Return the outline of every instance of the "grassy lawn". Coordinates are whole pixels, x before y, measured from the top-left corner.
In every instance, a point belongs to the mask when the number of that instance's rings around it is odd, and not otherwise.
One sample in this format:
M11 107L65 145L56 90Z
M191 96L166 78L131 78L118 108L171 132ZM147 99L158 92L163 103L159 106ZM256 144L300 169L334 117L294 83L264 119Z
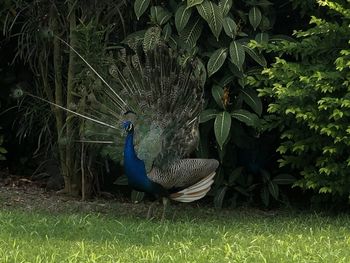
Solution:
M350 216L344 215L333 217L323 216L313 213L301 213L282 211L271 213L265 213L258 210L245 210L247 209L216 211L211 209L192 206L175 206L176 215L174 219L162 222L156 219L148 221L142 216L147 208L140 204L117 204L110 205L98 204L105 209L98 211L92 208L91 204L83 203L64 203L62 210L56 211L40 207L40 203L34 207L12 207L0 206L0 262L350 262ZM45 206L47 200L42 202Z

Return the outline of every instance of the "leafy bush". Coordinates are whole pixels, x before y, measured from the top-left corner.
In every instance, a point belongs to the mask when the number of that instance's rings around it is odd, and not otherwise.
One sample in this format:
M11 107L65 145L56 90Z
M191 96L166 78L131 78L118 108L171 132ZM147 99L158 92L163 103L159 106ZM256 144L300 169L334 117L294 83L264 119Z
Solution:
M248 77L248 83L255 87L260 87L260 95L270 99L268 110L271 114L274 121L270 122L270 127L278 127L281 131L281 143L277 150L283 156L279 161L281 167L286 166L300 172L301 179L295 184L305 189L312 189L319 193L327 193L344 198L348 198L350 191L350 125L350 51L349 47L350 33L350 15L349 2L342 1L341 3L323 0L319 0L319 5L328 7L326 19L312 17L310 22L312 26L309 30L295 32L296 41L283 41L273 44L265 45L266 51L281 55L284 58L277 58L271 66L263 71L263 77ZM250 45L261 47L259 43L254 42Z

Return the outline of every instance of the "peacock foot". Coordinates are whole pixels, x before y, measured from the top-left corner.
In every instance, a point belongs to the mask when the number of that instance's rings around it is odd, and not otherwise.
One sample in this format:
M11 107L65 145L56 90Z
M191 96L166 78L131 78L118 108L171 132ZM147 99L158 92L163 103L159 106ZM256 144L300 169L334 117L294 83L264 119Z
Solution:
M148 210L147 214L147 218L148 220L152 218L153 216L153 209L156 204L156 202L152 202L149 207Z
M162 198L163 206L163 211L161 219L161 221L164 221L166 218L168 211L170 207L170 200L168 198L164 197Z

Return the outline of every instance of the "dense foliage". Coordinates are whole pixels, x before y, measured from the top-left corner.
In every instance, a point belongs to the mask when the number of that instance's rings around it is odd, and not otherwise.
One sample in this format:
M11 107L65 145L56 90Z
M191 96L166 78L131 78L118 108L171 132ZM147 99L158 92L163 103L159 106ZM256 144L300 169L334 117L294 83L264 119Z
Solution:
M278 126L281 133L281 143L277 150L283 156L279 161L281 167L286 166L300 173L302 178L295 184L306 189L312 189L320 193L325 193L344 198L349 198L350 188L350 174L349 170L350 162L350 125L350 51L349 47L350 41L350 4L328 1L318 1L319 5L327 7L326 18L312 17L310 29L295 32L296 41L285 41L265 46L267 51L279 56L272 65L264 70L262 75L257 78L249 77L249 83L258 88L261 96L268 97L270 102L268 110L273 120L270 127Z
M91 101L103 88L103 84L63 41L73 47L96 68L108 82L111 78L111 62L119 56L142 50L146 51L164 43L179 52L179 63L191 62L197 76L205 91L207 105L200 117L200 144L195 156L217 158L221 163L212 193L216 208L226 204L235 206L240 203L271 205L271 200L285 201L284 190L295 181L294 175L300 175L294 186L343 197L348 197L350 182L348 169L350 165L349 152L349 53L349 3L345 1L282 1L253 0L249 1L211 0L165 1L136 0L129 3L122 1L45 1L8 0L0 3L0 24L9 40L16 44L15 61L28 65L34 76L28 80L14 84L30 93L73 110L93 115L89 107ZM61 172L65 179L65 191L76 194L92 192L95 174L101 173L95 160L101 160L106 170L110 170L107 156L119 163L122 158L113 146L97 146L92 144L75 142L91 139L97 134L97 127L38 100L27 98L18 101L21 107L17 118L21 124L16 131L20 139L26 136L35 137L37 147L31 152L51 152L53 158L58 160ZM141 195L133 191L132 200L140 200ZM116 184L125 185L125 178L119 177ZM7 151L0 147L0 158ZM292 35L288 35L292 29L300 29ZM312 16L310 25L303 23Z

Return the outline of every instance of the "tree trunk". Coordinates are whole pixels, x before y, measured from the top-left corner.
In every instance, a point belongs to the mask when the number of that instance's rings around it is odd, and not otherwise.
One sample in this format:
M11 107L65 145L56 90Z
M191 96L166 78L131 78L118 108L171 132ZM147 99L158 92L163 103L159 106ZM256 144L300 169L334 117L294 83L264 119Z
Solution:
M64 176L65 182L65 191L70 194L74 195L78 195L80 191L81 186L80 177L76 169L77 165L76 160L76 148L74 144L77 137L77 132L73 124L78 121L73 114L67 113L66 122L66 133L67 143L65 149L65 163L67 172ZM67 78L67 97L66 104L68 109L74 110L75 101L73 93L75 89L75 85L74 81L76 70L76 62L75 64L76 57L75 53L70 49L69 56L69 60ZM69 18L70 45L75 48L77 41L74 32L76 28L76 19L74 7L75 1L71 0L68 2L69 10Z
M55 97L54 102L59 105L64 105L63 96L63 85L62 78L63 80L62 63L63 63L62 56L62 52L60 40L54 36L53 43L53 57L55 89ZM64 127L64 112L60 109L56 107L52 107L55 115L58 149L59 153L59 157L58 157L60 165L61 173L64 178L67 174L67 171L65 161L66 160L65 145L62 141L62 134ZM53 32L55 36L59 34L58 17L57 10L52 6L50 10L50 25Z

